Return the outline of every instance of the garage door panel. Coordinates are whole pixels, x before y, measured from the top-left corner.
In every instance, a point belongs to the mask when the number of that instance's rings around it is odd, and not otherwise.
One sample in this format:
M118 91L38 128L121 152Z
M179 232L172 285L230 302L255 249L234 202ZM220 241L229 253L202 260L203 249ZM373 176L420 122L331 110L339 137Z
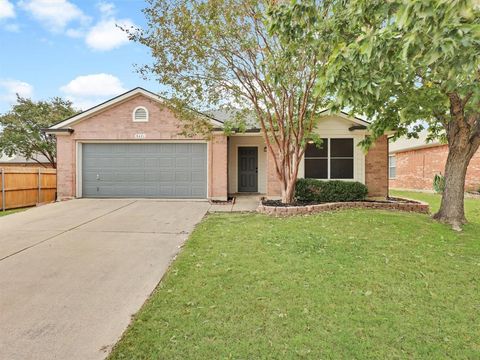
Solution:
M179 184L175 186L175 196L178 197L190 197L191 195L191 187L188 185L183 185Z
M190 173L186 171L176 171L175 174L175 182L177 183L182 182L186 182L190 181Z
M205 173L204 171L192 170L191 174L191 178L192 182L199 182L201 183L205 177Z
M207 185L207 157L206 144L164 143L151 144L106 143L102 144L82 144L82 191L84 197L147 197L170 198L205 198Z
M159 193L160 193L162 197L169 197L174 198L175 196L175 187L172 185L160 185L159 188Z

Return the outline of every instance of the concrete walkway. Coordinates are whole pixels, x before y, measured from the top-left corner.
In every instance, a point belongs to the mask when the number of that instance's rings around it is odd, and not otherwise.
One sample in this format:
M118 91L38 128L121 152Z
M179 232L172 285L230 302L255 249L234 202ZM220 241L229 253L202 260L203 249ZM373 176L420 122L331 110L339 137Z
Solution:
M261 195L237 195L233 203L217 204L212 205L209 211L212 212L251 212L256 211L260 203Z
M104 200L82 199L47 205L0 218L0 359L103 359L118 340L130 322L131 316L137 312L161 279L169 265L188 235L209 209L210 205L206 202L174 202L150 200Z

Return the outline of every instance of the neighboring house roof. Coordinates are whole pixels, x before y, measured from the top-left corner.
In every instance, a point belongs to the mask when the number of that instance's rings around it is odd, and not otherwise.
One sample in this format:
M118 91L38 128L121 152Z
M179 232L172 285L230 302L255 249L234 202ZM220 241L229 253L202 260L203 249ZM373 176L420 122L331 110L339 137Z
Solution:
M11 157L8 156L4 154L3 153L0 157L0 163L13 164L35 163L50 163L50 161L44 156L40 154L35 155L33 159L27 159L24 157L16 155ZM39 160L37 161L33 160L35 159Z
M441 145L441 142L438 140L434 140L430 142L427 142L428 130L423 130L417 135L419 135L418 139L414 138L409 139L405 137L400 138L393 142L389 142L389 152L392 153L401 152L411 150L436 146Z
M91 108L79 113L60 122L53 125L46 130L52 133L59 131L63 131L68 130L68 126L72 125L87 118L92 115L108 107L113 105L124 101L129 98L139 95L143 95L148 98L161 103L165 102L165 98L162 97L152 92L147 90L140 87L137 87ZM224 125L222 121L216 119L210 115L191 109L207 117L212 120L212 124L218 126Z

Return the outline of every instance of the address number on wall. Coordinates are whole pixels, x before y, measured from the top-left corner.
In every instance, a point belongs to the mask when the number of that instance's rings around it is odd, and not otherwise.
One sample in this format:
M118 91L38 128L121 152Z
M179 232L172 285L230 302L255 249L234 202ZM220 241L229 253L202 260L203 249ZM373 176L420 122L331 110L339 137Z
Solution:
M134 135L134 138L137 139L145 139L146 137L147 136L143 133L138 133Z

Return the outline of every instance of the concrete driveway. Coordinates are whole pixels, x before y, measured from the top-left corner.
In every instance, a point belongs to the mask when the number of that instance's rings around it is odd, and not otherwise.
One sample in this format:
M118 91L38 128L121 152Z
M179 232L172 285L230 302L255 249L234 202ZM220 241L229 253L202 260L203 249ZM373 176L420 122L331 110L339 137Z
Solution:
M0 359L103 359L129 324L132 315L136 313L161 279L169 265L188 235L209 209L210 205L206 202L139 200L117 200L81 199L47 205L0 218Z

